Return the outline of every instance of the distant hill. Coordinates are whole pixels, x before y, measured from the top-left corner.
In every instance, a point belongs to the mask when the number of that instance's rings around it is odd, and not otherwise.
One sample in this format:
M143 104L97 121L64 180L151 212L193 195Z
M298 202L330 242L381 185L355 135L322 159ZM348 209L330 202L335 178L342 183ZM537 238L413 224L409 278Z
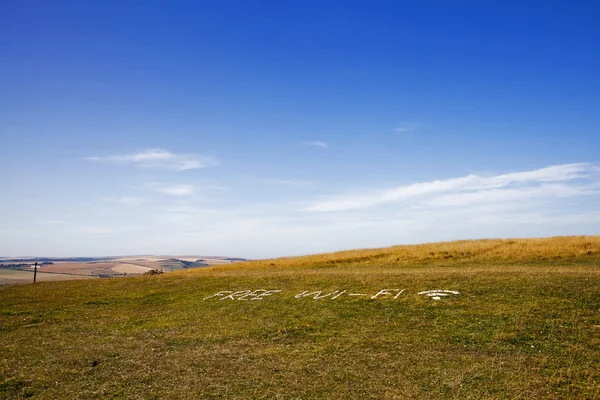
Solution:
M36 275L37 281L109 278L140 275L151 271L170 272L182 269L202 268L213 265L228 265L235 262L247 261L242 258L190 256L165 256L133 255L135 256L107 257L19 257L0 259L0 286L33 282L34 272L30 267L37 262L39 267Z
M34 257L14 258L10 258L0 258L0 262L5 263L12 263L10 262L19 263L26 262L30 263L37 262L87 262L94 261L109 260L117 257Z

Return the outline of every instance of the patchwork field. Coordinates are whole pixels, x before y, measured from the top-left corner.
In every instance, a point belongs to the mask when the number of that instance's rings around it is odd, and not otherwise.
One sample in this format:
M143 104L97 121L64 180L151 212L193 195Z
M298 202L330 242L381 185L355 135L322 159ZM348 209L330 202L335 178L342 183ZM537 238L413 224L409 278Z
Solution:
M14 284L23 284L32 282L34 273L33 270L29 271L25 270L0 269L0 286ZM46 273L38 271L36 279L38 282L57 281L79 279L88 279L94 277L78 276L74 276L69 274L55 273Z
M0 291L0 398L81 399L125 398L129 399L268 398L295 399L443 399L600 399L600 236L538 239L467 241L352 251L295 258L272 259L123 279L54 282L6 287Z
M130 275L140 275L152 270L159 270L167 272L183 269L205 267L211 265L223 265L230 264L235 260L223 257L183 256L138 256L134 257L111 257L92 259L85 261L57 261L50 259L44 264L40 263L38 267L38 279L46 281L85 278L106 278ZM33 264L35 259L0 259L0 286L4 285L28 283L33 281Z
M143 274L153 269L152 268L133 264L132 264L120 263L110 269L112 270L119 273L126 274Z

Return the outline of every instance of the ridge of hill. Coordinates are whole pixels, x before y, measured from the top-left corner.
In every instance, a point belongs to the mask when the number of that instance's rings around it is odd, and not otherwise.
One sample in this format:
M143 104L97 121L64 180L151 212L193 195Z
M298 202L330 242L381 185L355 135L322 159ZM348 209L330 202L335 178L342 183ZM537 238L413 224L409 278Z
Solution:
M266 268L275 266L283 268L302 268L321 267L330 265L353 264L368 267L374 265L400 266L421 265L465 265L474 263L481 264L550 263L581 261L600 261L600 236L563 236L544 238L490 239L466 240L409 245L401 245L384 248L360 249L295 257L251 261L243 264L230 264L229 269L245 268L254 269Z
M600 235L554 238L462 241L348 251L299 257L251 261L157 275L103 280L48 282L0 289L0 398L114 398L145 399L248 398L356 399L512 398L579 399L600 398L600 264Z

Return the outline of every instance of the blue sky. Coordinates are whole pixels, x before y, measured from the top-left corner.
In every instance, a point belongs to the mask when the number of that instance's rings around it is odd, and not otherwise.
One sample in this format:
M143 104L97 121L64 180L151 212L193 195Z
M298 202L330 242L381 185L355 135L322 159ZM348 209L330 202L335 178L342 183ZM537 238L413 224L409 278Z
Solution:
M81 255L173 254L230 255L255 258L464 238L600 234L600 23L600 2L591 1L418 1L24 1L0 3L0 185L0 255L76 256Z

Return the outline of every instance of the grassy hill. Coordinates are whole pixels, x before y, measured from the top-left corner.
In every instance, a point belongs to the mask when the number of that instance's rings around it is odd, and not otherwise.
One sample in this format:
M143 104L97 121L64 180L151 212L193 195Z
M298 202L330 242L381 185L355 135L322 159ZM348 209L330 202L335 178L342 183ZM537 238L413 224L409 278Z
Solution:
M150 276L87 281L49 282L0 289L0 398L83 399L127 398L132 399L264 398L299 399L325 398L424 399L457 398L591 399L600 397L600 236L529 239L464 241L352 251L293 258L257 261ZM421 293L433 290L449 290L441 294Z

